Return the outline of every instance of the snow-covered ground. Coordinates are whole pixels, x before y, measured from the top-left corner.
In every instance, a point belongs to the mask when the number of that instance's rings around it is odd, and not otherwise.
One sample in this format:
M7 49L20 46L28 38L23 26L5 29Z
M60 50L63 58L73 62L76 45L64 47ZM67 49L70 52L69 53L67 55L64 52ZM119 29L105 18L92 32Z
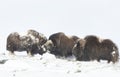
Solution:
M102 62L92 61L87 62L81 61L75 61L74 57L65 59L61 58L61 59L56 58L54 55L47 53L43 54L42 56L40 55L36 55L33 57L31 57L27 56L25 52L16 52L16 54L15 56L6 54L0 54L0 75L3 77L41 77L39 76L46 77L81 77L79 76L86 77L99 77L103 76L114 77L119 77L120 75L120 64L119 62L115 64L111 63L108 64L107 61L100 61Z

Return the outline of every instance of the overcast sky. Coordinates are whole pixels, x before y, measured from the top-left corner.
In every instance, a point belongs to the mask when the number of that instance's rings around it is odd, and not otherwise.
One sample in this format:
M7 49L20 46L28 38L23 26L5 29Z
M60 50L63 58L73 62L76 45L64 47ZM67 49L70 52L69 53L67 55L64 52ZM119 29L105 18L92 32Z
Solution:
M119 45L120 41L120 28L119 30L120 24L120 0L0 0L0 43L1 41L0 47L1 49L5 45L6 37L12 32L25 32L29 29L34 29L46 35L47 37L53 33L59 32L63 32L67 34L68 35L76 35L80 37L93 34L98 36L102 38L109 38Z

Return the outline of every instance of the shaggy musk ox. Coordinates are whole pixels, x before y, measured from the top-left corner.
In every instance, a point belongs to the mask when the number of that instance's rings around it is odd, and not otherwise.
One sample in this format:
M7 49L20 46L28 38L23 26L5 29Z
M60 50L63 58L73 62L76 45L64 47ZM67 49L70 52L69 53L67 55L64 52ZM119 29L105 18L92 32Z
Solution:
M46 36L43 35L43 34L31 29L27 31L27 35L31 37L33 43L32 48L31 52L32 51L31 53L36 54L34 53L38 53L42 55L44 52L45 54L45 52L41 46L45 43L47 42L47 40Z
M31 55L31 56L37 53L41 54L45 53L42 49L41 47L43 43L44 40L44 44L46 40L47 42L46 38L44 39L40 37L43 37L38 35L37 38L36 36L34 40L33 37L29 36L30 34L33 35L31 31L31 34L29 31L28 34L25 36L20 36L19 33L15 32L13 33L11 33L7 38L7 44L6 49L12 53L13 55L14 53L14 51L27 51L27 54Z
M31 45L32 41L30 37L28 36L22 36L22 37L18 34L20 33L15 32L13 33L12 33L8 36L7 41L7 47L6 47L8 51L10 51L13 55L14 53L14 51L27 51L28 54L31 50Z
M70 37L66 36L63 32L57 32L59 33L52 34L49 38L49 39L46 43L45 45L44 43L44 47L48 50L50 51L50 53L54 54L54 55L63 57L67 57L72 55L72 49L74 45L76 40L77 40L78 37L76 36Z
M99 62L101 60L99 59L108 60L108 63L111 61L114 63L118 61L119 59L119 52L117 46L114 44L116 43L114 43L109 39L105 39L101 42L100 47L100 52L97 59L98 59ZM103 52L103 53L102 54L102 52Z
M98 40L100 39L95 36L91 35L90 35L88 36L87 36L83 39L78 40L78 42L74 45L73 50L74 51L72 51L77 60L84 61L96 60L99 61L102 59L103 60L107 60L109 64L110 60L111 61L114 63L118 61L119 54L117 46L114 44L116 43L114 43L109 39L104 39L101 41Z

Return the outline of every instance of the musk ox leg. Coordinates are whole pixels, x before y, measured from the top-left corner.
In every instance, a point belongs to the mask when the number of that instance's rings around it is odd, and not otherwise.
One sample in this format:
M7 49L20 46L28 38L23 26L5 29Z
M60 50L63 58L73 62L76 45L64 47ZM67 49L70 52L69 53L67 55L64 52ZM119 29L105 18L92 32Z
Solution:
M109 64L111 60L108 60L108 62Z
M97 61L100 62L100 59L98 57Z
M14 52L15 51L9 51L9 55L15 55Z
M27 51L27 55L30 57L32 57L33 56L31 52L32 51Z

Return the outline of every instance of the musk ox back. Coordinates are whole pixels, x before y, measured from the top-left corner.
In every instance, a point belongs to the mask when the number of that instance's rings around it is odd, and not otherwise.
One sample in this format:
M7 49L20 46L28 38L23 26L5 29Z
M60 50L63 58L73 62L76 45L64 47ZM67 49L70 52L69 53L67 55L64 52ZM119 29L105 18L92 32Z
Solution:
M86 36L84 39L86 42L84 49L85 56L86 56L88 60L92 60L96 59L97 55L98 57L99 47L100 43L98 38L97 37L93 35L89 35L90 36Z
M49 52L57 56L67 57L72 55L72 49L75 43L74 44L74 40L68 37L63 33L61 32L57 32L59 33L52 34L49 38L49 40L51 40L53 44L54 45L50 44L48 44L52 46L52 48L49 48L52 50Z
M96 60L98 61L103 60L107 60L109 64L110 60L111 61L114 63L118 61L119 54L117 46L112 41L108 39L104 39L101 41L98 40L100 39L95 36L91 35L89 36L87 36L83 39L81 40L85 42L83 44L81 41L80 39L77 44L73 47L73 53L75 56L77 60L84 61Z
M31 37L34 43L39 43L37 44L44 45L42 44L46 43L47 39L46 36L43 35L43 34L31 29L27 31L27 35Z
M73 40L75 44L78 42L79 37L74 35L72 36L68 36L70 37L68 38Z

